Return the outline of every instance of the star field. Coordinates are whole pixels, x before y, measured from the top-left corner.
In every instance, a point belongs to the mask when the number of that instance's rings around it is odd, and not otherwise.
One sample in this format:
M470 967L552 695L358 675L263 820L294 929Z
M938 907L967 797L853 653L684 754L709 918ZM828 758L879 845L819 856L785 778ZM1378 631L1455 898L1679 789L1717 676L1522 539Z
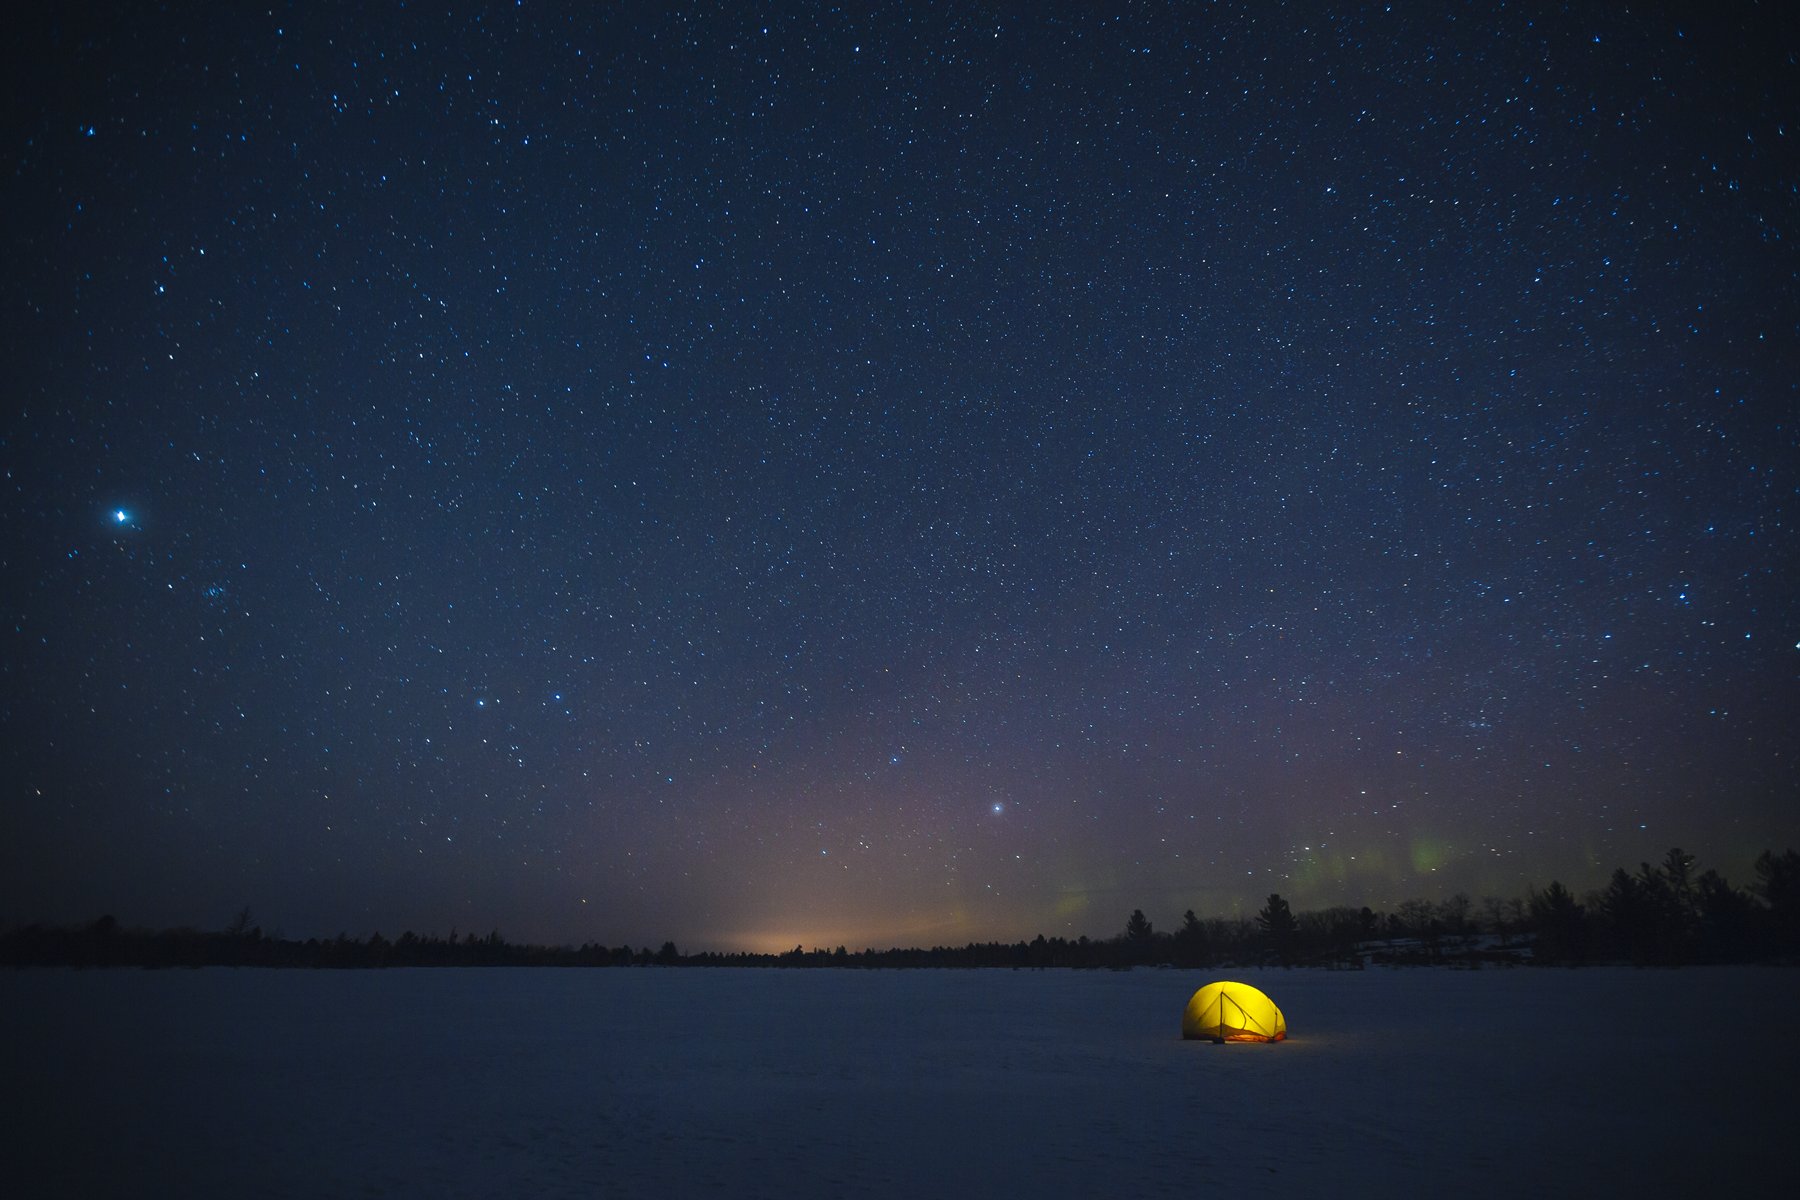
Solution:
M104 4L32 19L9 52L4 539L2 918L221 925L242 905L292 935L502 928L510 938L763 949L1114 933L1134 906L1158 921L1248 911L1277 889L1299 908L1578 887L1679 844L1742 883L1755 853L1799 842L1798 380L1795 21L1769 5L1682 14L1517 6L815 6L517 5L450 13L370 5L178 14Z

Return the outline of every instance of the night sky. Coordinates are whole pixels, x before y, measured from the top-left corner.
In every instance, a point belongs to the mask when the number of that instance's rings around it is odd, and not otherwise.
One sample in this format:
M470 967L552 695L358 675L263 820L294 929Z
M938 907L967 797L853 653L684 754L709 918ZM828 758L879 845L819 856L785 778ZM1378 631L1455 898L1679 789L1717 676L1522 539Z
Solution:
M1586 887L1678 844L1743 885L1758 851L1800 844L1800 65L1786 4L1626 5L770 5L304 5L115 6L8 18L4 264L0 919L223 927L240 908L287 936L500 929L509 939L772 949L1115 934L1138 906L1156 922L1251 913L1272 890L1301 908Z

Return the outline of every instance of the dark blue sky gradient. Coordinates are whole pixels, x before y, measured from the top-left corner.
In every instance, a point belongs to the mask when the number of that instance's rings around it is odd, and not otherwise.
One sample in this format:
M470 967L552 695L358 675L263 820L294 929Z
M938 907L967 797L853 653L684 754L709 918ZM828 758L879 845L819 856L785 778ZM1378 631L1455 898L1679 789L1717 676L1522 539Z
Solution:
M1795 23L1781 5L1651 6L1253 5L733 6L208 7L95 6L30 19L11 46L3 296L11 394L3 433L5 650L0 663L0 918L222 925L242 906L291 935L500 928L513 939L772 949L1114 933L1134 906L1157 921L1251 911L1273 890L1302 907L1523 892L1556 876L1579 890L1678 843L1742 884L1757 851L1800 843L1800 614L1795 533L1800 365Z

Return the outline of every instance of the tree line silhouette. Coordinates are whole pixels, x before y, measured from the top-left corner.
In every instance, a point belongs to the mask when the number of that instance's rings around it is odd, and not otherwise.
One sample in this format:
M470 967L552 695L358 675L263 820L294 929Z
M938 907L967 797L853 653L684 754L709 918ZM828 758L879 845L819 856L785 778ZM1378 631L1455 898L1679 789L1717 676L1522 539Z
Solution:
M1198 917L1190 908L1174 931L1158 931L1141 910L1133 910L1119 935L1102 939L1037 937L1031 941L855 951L797 947L784 953L680 953L673 941L651 948L509 944L500 933L399 936L295 940L265 934L245 908L224 931L126 929L109 915L81 927L26 925L0 935L0 965L157 968L219 966L334 968L502 966L591 967L653 966L1130 968L1140 966L1305 965L1358 968L1370 964L1494 965L1620 963L1672 966L1694 963L1800 962L1800 851L1764 852L1755 862L1756 883L1739 890L1713 869L1696 874L1694 857L1675 847L1657 864L1616 870L1607 884L1579 900L1559 881L1519 899L1486 898L1478 905L1461 893L1441 902L1410 900L1388 913L1346 906L1294 914L1285 898L1272 893L1254 918Z

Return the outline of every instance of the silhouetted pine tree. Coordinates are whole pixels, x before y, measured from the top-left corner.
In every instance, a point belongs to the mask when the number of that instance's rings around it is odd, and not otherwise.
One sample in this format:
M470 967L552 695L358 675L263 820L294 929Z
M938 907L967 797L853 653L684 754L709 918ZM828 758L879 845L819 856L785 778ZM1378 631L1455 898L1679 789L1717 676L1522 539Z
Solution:
M1256 921L1266 947L1283 963L1291 961L1295 933L1297 926L1287 901L1273 892L1264 907L1258 913Z
M1537 961L1552 964L1575 965L1586 962L1588 951L1587 919L1585 909L1559 881L1554 881L1542 892L1532 891L1529 902L1529 921L1536 934L1534 956Z
M1755 861L1754 868L1759 881L1751 887L1767 906L1766 917L1771 947L1776 954L1785 957L1800 955L1800 853L1791 848L1780 855L1765 850Z
M1695 886L1698 926L1697 939L1702 957L1713 962L1740 962L1752 955L1756 905L1747 893L1733 887L1713 869L1699 876Z
M1175 936L1175 957L1176 965L1190 968L1202 966L1208 961L1208 940L1205 927L1196 916L1193 910L1189 909L1184 913L1182 926Z
M1140 909L1134 909L1126 924L1119 948L1120 959L1117 965L1123 966L1142 965L1152 961L1155 951L1155 936L1152 924Z

